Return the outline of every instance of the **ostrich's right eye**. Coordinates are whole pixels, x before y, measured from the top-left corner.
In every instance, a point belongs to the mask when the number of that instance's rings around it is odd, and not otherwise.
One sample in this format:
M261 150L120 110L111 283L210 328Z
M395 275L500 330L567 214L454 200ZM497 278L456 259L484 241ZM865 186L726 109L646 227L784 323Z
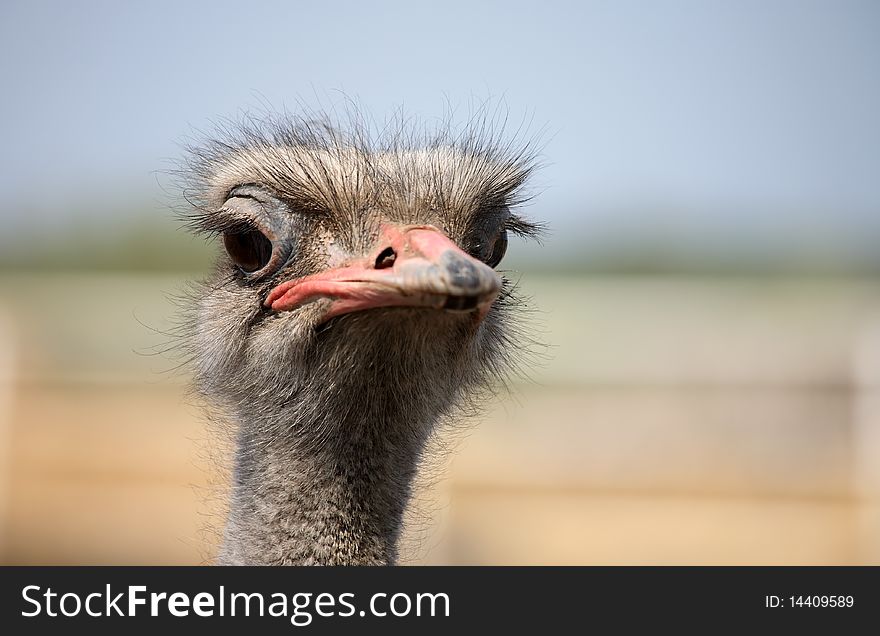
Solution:
M233 262L243 271L247 273L252 273L263 269L271 260L273 248L271 241L263 234L257 230L250 229L242 231L227 232L222 235L225 248Z

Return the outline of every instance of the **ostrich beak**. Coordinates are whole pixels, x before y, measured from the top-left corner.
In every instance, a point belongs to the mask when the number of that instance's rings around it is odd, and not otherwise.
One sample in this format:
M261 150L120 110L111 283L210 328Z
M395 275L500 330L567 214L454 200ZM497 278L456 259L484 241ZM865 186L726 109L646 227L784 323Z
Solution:
M466 253L435 226L415 226L401 227L386 224L381 230L379 243L369 256L350 262L343 266L279 284L269 294L264 304L276 311L290 311L322 297L331 301L323 320L344 314L379 307L424 307L457 312L476 312L481 319L486 314L501 289L501 279L493 269Z

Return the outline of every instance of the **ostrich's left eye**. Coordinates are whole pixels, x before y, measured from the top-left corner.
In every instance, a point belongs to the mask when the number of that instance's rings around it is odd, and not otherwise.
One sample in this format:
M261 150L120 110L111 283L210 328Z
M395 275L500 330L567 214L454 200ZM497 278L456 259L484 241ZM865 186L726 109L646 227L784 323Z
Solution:
M507 230L502 230L496 237L493 242L488 257L483 261L488 265L494 268L501 262L507 250L508 242Z
M224 233L223 238L224 246L232 261L243 271L247 273L253 273L265 267L271 259L273 247L271 242L263 233L249 228L248 230Z

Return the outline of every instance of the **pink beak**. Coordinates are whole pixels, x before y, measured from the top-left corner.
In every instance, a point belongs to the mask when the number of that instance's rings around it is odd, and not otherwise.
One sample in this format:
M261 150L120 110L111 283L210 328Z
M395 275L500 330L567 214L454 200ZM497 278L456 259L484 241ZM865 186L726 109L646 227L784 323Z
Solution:
M501 279L493 269L463 251L437 228L432 226L416 226L400 227L384 225L379 243L370 256L309 276L284 282L275 287L265 300L265 305L277 311L290 311L322 297L332 301L323 321L347 313L381 307L424 307L450 311L475 311L482 319L500 291Z

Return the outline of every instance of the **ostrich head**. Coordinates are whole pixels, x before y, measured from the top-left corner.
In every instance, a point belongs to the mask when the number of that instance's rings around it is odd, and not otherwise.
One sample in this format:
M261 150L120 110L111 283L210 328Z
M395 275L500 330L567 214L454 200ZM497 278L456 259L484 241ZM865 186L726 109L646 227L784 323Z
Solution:
M197 386L238 424L238 450L233 511L227 530L229 562L386 562L393 559L393 546L379 546L382 557L364 559L370 539L358 538L351 558L315 555L302 546L304 539L291 529L277 542L293 536L300 558L288 556L292 548L256 540L257 493L279 489L266 525L283 517L318 542L332 524L325 523L327 511L304 513L313 504L309 488L321 499L339 495L334 511L349 502L359 510L369 509L368 519L342 519L345 534L351 526L378 526L377 534L394 542L409 483L426 440L438 420L464 404L505 373L517 350L513 286L497 269L506 252L509 233L532 236L538 228L515 211L531 167L530 156L476 134L423 142L369 142L363 134L307 121L290 119L251 127L194 151L192 171L196 208L189 221L196 230L218 236L223 249L213 278L198 288L194 330ZM295 488L284 485L306 479Z

